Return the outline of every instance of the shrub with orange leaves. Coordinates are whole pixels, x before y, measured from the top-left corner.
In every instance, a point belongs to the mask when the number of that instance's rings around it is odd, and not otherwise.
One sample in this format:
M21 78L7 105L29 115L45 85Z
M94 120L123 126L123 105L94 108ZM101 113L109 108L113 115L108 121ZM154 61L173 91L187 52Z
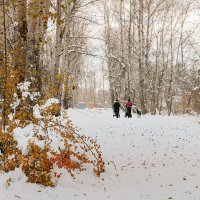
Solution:
M24 117L24 113L21 117L21 112L17 112L17 115L13 114L12 118L6 129L8 133L0 133L0 148L1 152L0 157L0 169L6 172L13 170L17 167L21 167L22 170L27 177L27 181L31 183L41 184L45 186L54 186L55 184L52 179L54 174L58 179L61 175L60 171L54 171L56 165L58 170L62 168L67 170L70 175L74 177L74 172L86 170L86 165L93 165L93 172L98 176L105 171L105 166L100 148L96 141L89 137L79 134L68 117L66 110L61 109L59 101L56 99L49 99L42 105L35 105L33 108L33 113ZM22 132L28 127L32 127L30 130L30 137L28 142L22 145L26 145L26 153L22 153L13 135L16 135L15 130L20 127L17 134L23 134ZM31 98L31 93L25 91L23 97L23 101L27 103L26 98ZM17 104L23 106L22 113L31 111L27 107L22 104ZM21 136L17 138L20 140ZM29 116L28 121L27 116Z
M41 184L45 186L55 186L51 178L54 170L55 165L60 169L62 168L67 170L72 177L74 177L74 171L81 171L85 170L85 164L92 164L94 173L98 176L105 171L105 167L100 148L96 141L84 135L80 135L74 127L72 123L69 119L67 115L66 111L63 111L61 116L58 117L52 116L52 112L54 106L57 108L56 102L47 107L41 106L41 119L35 120L34 129L34 134L33 136L34 140L29 142L28 149L28 154L23 156L22 163L22 169L28 178L28 182L36 183ZM60 138L60 142L57 147L57 150L52 144L54 137L52 137L52 133L53 134ZM42 147L40 147L32 141L39 141ZM56 176L58 179L61 175ZM54 172L54 177L56 173L58 172Z

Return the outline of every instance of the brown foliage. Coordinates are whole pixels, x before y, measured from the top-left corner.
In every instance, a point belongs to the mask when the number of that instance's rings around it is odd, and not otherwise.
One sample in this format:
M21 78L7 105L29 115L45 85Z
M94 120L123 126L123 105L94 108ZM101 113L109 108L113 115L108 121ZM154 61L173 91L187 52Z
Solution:
M35 183L44 185L45 186L50 186L52 187L54 185L51 179L51 166L50 159L48 155L48 149L46 148L43 149L41 148L37 145L32 142L30 142L28 146L28 154L24 156L23 155L22 164L22 171L24 172L28 179L27 181L31 183Z
M0 169L6 172L8 172L14 170L15 168L20 166L20 162L22 153L21 150L19 150L17 146L17 142L16 142L11 134L7 133L0 133L0 144L1 144L0 148L1 152L0 159Z

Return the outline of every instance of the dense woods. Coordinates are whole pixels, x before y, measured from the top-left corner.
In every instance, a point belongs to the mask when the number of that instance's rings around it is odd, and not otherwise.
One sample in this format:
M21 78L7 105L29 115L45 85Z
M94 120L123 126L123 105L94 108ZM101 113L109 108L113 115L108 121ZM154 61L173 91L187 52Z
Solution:
M153 114L165 112L169 114L200 112L199 79L200 79L199 56L199 18L198 1L160 0L113 0L104 2L104 12L105 30L104 35L106 47L105 53L107 60L111 95L113 101L116 96L121 99L121 101L129 97L135 100L135 103L142 109L143 113L150 112Z
M27 81L31 82L30 89L37 96L37 101L54 97L59 99L63 108L74 107L78 101L90 101L97 105L98 94L104 93L101 101L103 106L109 101L107 93L104 89L98 92L98 72L88 67L87 55L99 60L99 57L88 51L89 44L88 39L91 35L88 31L89 26L96 29L98 20L94 15L90 15L89 10L95 11L103 17L101 29L97 37L105 44L100 46L105 54L100 56L102 61L102 68L110 87L111 104L117 96L122 101L130 97L142 109L143 113L151 112L152 114L166 112L170 115L172 113L184 113L199 112L199 86L200 82L199 61L199 44L198 1L144 0L85 1L59 0L48 0L42 1L36 0L28 1L14 0L16 1L2 0L0 9L0 38L1 36L0 55L1 74L0 85L2 125L6 126L9 113L13 111L12 104L17 97L22 98L17 84ZM15 107L16 116L20 114L20 110L27 110L27 115L31 115L31 108L38 102L29 99ZM25 104L29 106L28 110L23 108Z

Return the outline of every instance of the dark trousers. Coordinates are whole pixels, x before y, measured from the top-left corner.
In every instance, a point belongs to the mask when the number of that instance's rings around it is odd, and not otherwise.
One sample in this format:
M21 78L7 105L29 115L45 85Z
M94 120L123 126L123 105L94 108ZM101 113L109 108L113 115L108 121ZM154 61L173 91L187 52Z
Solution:
M118 109L114 109L114 114L118 119L119 115L119 110Z
M131 118L132 117L131 112L131 108L126 108L126 117Z

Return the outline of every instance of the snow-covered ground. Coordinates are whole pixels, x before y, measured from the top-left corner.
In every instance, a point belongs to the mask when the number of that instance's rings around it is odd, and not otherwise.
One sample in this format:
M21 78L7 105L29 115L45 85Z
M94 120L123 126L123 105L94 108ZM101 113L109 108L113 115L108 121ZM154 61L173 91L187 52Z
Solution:
M31 200L104 200L165 200L169 199L180 200L200 200L200 117L188 116L157 116L145 115L138 119L135 114L131 119L125 118L121 112L121 118L117 119L112 117L112 110L108 109L85 110L69 109L69 115L76 127L81 128L80 132L96 138L101 147L106 165L106 172L99 178L94 175L91 169L79 174L75 173L76 178L74 181L67 173L59 179L56 188L45 188L41 186L26 183L26 177L18 170L5 174L1 172L0 185L0 200L12 200L16 199ZM11 184L9 187L6 182L11 177Z

